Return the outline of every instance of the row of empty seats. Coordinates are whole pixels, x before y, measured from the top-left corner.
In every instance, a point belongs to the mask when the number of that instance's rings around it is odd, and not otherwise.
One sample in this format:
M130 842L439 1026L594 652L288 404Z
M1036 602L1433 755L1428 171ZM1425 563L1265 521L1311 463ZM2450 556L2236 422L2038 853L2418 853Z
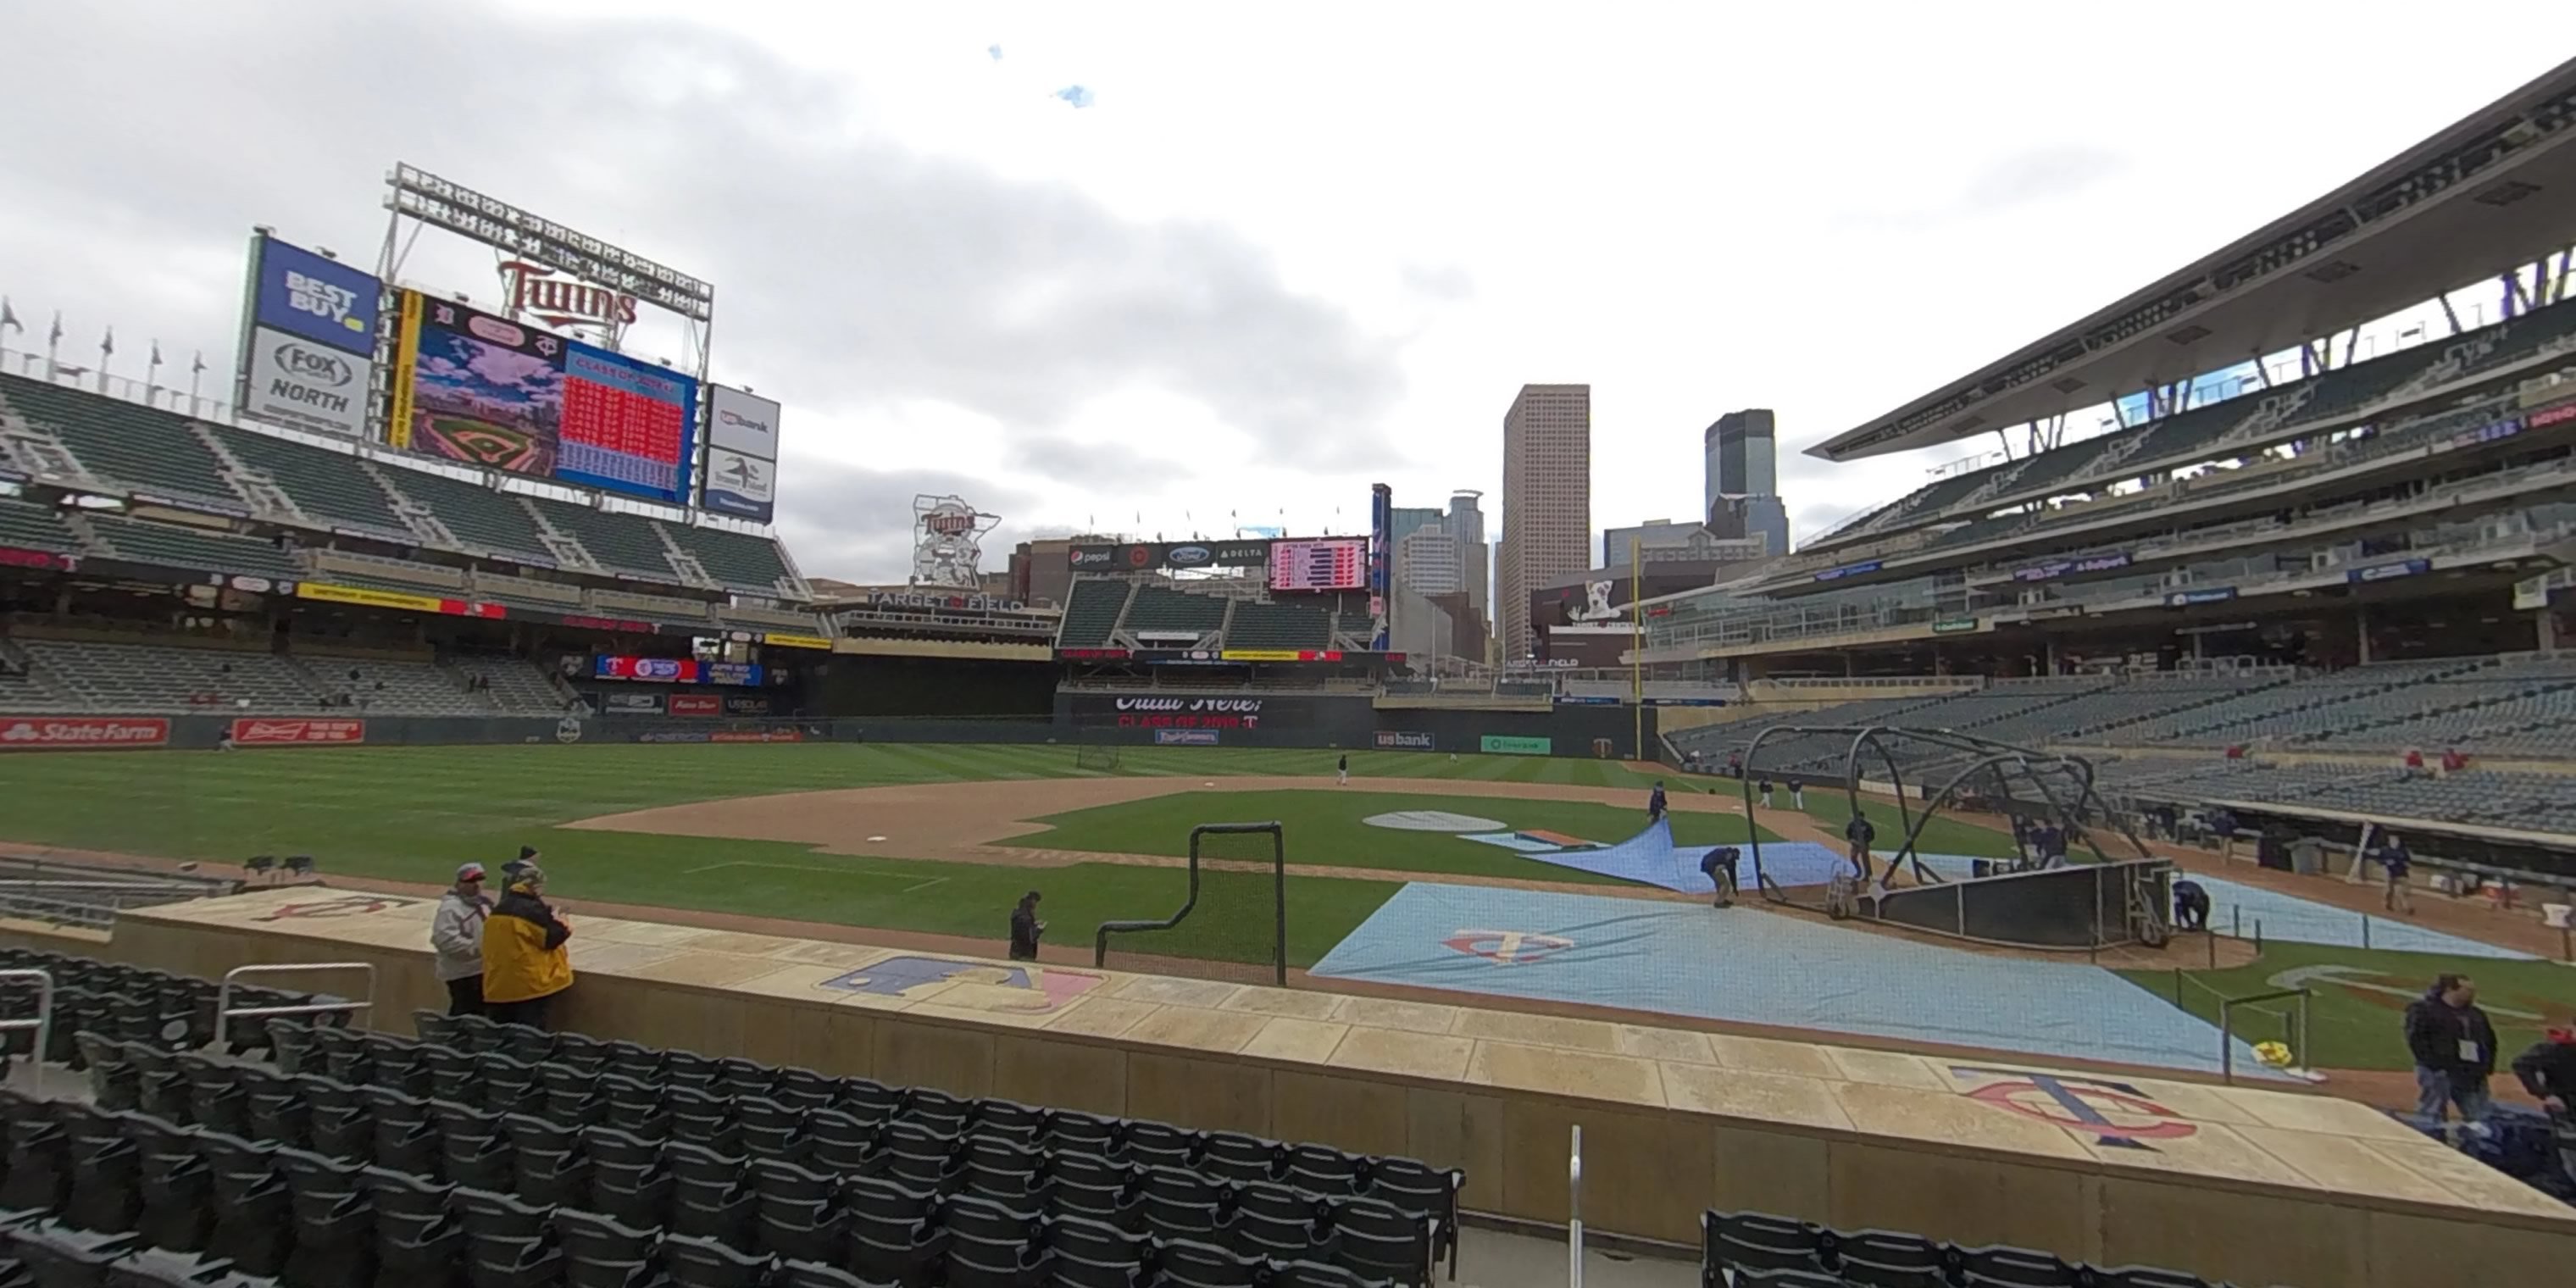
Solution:
M1909 1233L1887 1230L1841 1231L1787 1217L1759 1213L1707 1211L1702 1216L1702 1284L1708 1288L2227 1288L2185 1272L2148 1266L2104 1267L2068 1262L2046 1251L2003 1245L1964 1247Z
M232 479L273 483L311 524L422 544L422 530L404 519L405 509L435 517L467 549L554 567L566 561L547 540L547 527L577 540L605 572L665 583L688 582L669 556L673 545L716 583L740 593L800 600L808 595L773 539L724 529L682 524L533 496L505 494L430 470L411 468L247 429L199 423L177 414L22 376L0 375L0 421L14 415L52 438L81 468L101 482L164 496L183 505L206 500L227 514L261 510Z
M1333 613L1321 605L1296 602L1238 599L1113 578L1085 578L1074 582L1058 634L1058 648L1096 648L1108 645L1119 632L1181 632L1203 637L1222 632L1221 647L1266 650L1331 648L1334 631Z
M142 642L29 638L10 642L25 671L10 678L10 706L26 711L189 712L240 714L309 714L346 708L353 713L456 716L553 713L565 705L544 671L522 659L477 658L452 667L437 662L292 656L268 651ZM491 681L487 686L468 685L477 674Z
M2328 421L2355 411L2434 370L2456 351L2476 354L2447 377L2454 379L2526 358L2576 331L2576 306L2561 304L2470 332L2447 343L2415 346L2298 381L2214 403L2027 457L1938 479L1832 533L1823 546L1842 546L1940 519L1971 500L2008 502L2072 480L2115 478L2124 466L2162 461L2215 447L2268 403L2277 409L2275 423L2289 427Z

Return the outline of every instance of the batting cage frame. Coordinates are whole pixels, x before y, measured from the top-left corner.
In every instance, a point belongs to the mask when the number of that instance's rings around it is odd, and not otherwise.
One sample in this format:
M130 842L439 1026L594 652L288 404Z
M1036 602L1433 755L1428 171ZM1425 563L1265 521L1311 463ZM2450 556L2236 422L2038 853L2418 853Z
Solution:
M1073 730L1076 769L1104 772L1117 772L1123 767L1123 743L1119 740L1117 727L1111 722L1076 720Z
M1279 821L1201 824L1193 827L1189 838L1186 901L1169 917L1157 920L1121 920L1100 923L1095 932L1095 969L1106 969L1111 935L1169 931L1182 923L1198 904L1201 886L1203 838L1213 835L1270 835L1274 909L1274 939L1271 964L1274 986L1287 987L1287 936L1284 828Z
M2089 759L1950 731L1890 725L1784 725L1762 729L1742 753L1745 817L1755 819L1756 782L1776 771L1760 767L1759 751L1767 741L1809 737L1848 738L1838 759L1849 818L1863 818L1860 789L1871 758L1883 769L1904 832L1877 879L1865 880L1855 851L1850 870L1827 885L1821 905L1800 897L1772 877L1763 858L1759 827L1749 829L1756 884L1768 901L1827 912L1838 919L1859 915L1965 939L2039 948L2097 949L2133 943L2160 948L2169 938L2171 861L2156 857L2097 793L2095 769ZM1917 847L1926 828L1974 789L1989 787L2013 826L2014 857L1971 878L1949 878L1925 863ZM2018 904L2024 927L2007 933L1979 927L1967 893L1970 886ZM2031 837L2046 825L2090 854L2089 881L2073 880L2062 857L2032 852ZM1934 748L1940 777L1910 787L1898 753L1911 745ZM1953 887L1953 916L1925 918L1919 910L1924 887ZM2103 849L2096 827L2127 845L2128 857L2115 858ZM2061 875L2010 890L1990 883L2050 872ZM1894 891L1889 884L1901 868L1915 878L1917 890ZM2083 886L2079 889L2036 893L2042 885ZM2027 796L2014 791L2017 782L2031 788Z

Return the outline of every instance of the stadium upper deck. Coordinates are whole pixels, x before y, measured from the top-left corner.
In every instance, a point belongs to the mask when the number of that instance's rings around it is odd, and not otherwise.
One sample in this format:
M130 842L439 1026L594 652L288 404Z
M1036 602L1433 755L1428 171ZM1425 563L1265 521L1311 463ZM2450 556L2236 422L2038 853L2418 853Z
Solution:
M1836 462L1935 445L2101 403L2289 349L2429 299L2479 278L2504 272L2565 245L2576 213L2576 60L2570 60L2330 193L2082 320L1808 450Z

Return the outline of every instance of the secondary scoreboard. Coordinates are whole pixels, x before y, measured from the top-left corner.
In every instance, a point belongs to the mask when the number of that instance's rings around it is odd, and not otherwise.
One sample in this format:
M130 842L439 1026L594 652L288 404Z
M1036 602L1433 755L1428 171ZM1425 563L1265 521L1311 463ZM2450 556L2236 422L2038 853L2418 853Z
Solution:
M1368 545L1367 538L1330 538L1311 540L1282 540L1271 543L1268 587L1274 592L1316 592L1358 590L1367 585Z

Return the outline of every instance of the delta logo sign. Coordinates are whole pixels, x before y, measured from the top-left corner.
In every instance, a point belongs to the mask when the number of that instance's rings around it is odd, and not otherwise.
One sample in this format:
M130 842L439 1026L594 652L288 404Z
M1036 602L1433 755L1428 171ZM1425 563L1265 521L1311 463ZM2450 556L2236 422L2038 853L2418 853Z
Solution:
M925 994L937 988L939 1004L998 1013L1045 1013L1058 1010L1105 982L1105 977L1096 974L902 954L821 982L817 987L828 990L925 1001ZM946 990L952 984L976 984L1006 991L999 997L979 991Z
M76 717L0 717L0 750L55 750L161 746L168 742L170 727L169 720L156 718Z

